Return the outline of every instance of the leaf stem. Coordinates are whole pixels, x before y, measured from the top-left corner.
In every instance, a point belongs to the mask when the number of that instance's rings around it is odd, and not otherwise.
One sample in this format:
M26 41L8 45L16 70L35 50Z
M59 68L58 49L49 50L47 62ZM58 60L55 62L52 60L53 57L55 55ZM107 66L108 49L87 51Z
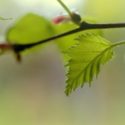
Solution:
M60 4L65 10L67 12L72 19L72 13L68 7L60 0L57 0Z
M118 46L125 45L125 41L121 41L119 42L114 43L110 46L113 48Z

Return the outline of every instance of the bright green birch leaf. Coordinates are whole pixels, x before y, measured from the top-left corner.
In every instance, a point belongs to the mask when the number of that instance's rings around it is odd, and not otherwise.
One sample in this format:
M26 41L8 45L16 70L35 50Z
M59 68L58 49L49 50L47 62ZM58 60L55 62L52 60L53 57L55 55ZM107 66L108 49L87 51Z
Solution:
M66 88L65 92L67 96L68 95L73 91L80 86L81 86L82 88L85 83L89 83L90 86L93 79L95 75L96 77L99 73L101 64L105 64L106 62L110 60L113 54L113 52L111 48L111 44L110 42L99 35L98 34L94 34L88 33L89 34L84 33L86 34L79 36L80 37L76 39L79 41L79 44L78 44L73 47L69 49L68 54L70 56L70 60L68 64L67 82Z
M77 37L84 33L89 32L87 31L82 31L80 32L66 36L61 38L57 40L56 41L57 46L58 44L59 49L62 53L63 58L64 62L64 64L68 64L66 63L68 62L70 57L67 55L67 50L79 42L76 40ZM62 23L58 25L54 25L54 26L56 33L56 34L60 34L66 32L67 32L76 28L77 28L79 27L71 22L65 22L67 23ZM90 17L87 17L82 20L85 21L89 23L96 23L96 21ZM97 29L95 30L90 30L88 31L95 34L99 34L102 35L102 31Z
M11 43L12 45L12 43L21 44L28 44L37 42L41 40L45 39L54 35L54 30L52 26L48 20L43 17L36 14L30 13L28 13L19 20L8 30L7 35L7 41ZM37 46L36 49L38 48Z

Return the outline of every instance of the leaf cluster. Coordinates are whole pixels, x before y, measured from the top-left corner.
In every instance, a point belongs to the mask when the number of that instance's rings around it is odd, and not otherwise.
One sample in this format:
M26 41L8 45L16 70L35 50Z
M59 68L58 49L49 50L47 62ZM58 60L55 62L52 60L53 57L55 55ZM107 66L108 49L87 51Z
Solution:
M71 12L70 11L61 1L62 0L58 0L60 3L68 13L71 19L71 21L66 23L63 23L58 25L54 25L54 24L44 17L33 13L29 13L20 18L11 28L9 28L6 34L6 39L8 43L4 44L0 44L0 48L2 51L9 50L7 49L12 50L15 54L19 61L23 53L30 52L43 48L46 45L40 44L53 39L52 43L57 45L62 53L65 55L64 57L67 65L65 65L66 71L66 86L65 91L66 95L68 95L79 87L83 87L85 83L88 83L90 87L92 82L96 77L97 77L100 71L102 65L103 65L111 59L113 55L113 48L117 46L125 44L124 40L123 42L113 43L103 37L102 32L102 31L96 29L105 28L117 27L119 26L124 27L124 25L123 24L103 25L92 25L85 22L94 22L84 18L84 21L81 21L81 17ZM95 29L97 30L82 31L87 25L89 29ZM0 17L1 20L4 20L4 18ZM59 36L56 34L60 34ZM51 44L49 43L47 42L47 44ZM61 39L56 39L59 38Z
M95 30L93 31L86 31L69 36L57 40L56 39L54 43L58 45L59 49L65 54L64 58L68 57L68 60L66 60L67 66L66 64L66 69L68 69L68 72L66 72L66 87L65 91L66 95L68 95L74 90L80 86L81 86L82 88L85 83L89 83L90 86L92 81L94 77L94 76L98 76L100 70L100 66L110 60L113 54L113 50L109 47L112 45L111 42L102 37L102 32L99 30ZM8 30L7 35L7 41L11 44L15 44L13 43L20 44L26 44L38 42L39 40L47 38L53 36L54 34L61 33L70 29L71 30L76 27L76 25L72 23L64 23L60 25L55 25L51 23L46 19L45 18L35 14L31 13L29 13L23 17L18 21ZM31 53L33 49L27 49L25 50ZM43 46L39 46L35 47L37 50L44 46L42 45ZM26 51L22 51L23 53Z

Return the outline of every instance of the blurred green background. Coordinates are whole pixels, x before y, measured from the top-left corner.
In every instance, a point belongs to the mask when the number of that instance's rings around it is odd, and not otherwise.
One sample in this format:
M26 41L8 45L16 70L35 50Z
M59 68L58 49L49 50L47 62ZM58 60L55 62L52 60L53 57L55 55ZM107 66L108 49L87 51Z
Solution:
M21 64L17 63L13 55L9 54L4 55L0 57L0 124L3 125L124 125L125 123L125 76L124 78L125 70L125 48L123 47L116 49L116 53L113 59L108 64L103 67L98 79L94 81L92 86L90 89L86 84L83 89L79 89L68 97L66 97L64 93L65 83L64 69L62 59L59 52L57 47L55 45L51 45L37 52L24 56ZM8 28L21 16L28 12L34 12L39 14L45 16L50 19L59 14L63 12L63 10L56 0L51 1L47 0L0 0L0 16L13 18L12 20L2 21L0 23L0 40L3 41L5 40L5 34ZM110 0L64 0L65 3L72 9L78 10L83 17L92 17L100 23L107 22L125 22L125 17L124 10L125 0L114 1ZM108 30L104 30L104 34L106 38L114 42L116 41L120 41L125 39L125 29L110 29Z

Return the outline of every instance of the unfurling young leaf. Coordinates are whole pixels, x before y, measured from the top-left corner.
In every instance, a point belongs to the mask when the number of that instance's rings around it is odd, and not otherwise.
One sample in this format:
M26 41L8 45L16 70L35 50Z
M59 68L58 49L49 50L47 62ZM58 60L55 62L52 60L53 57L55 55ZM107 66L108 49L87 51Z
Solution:
M79 42L78 44L71 48L70 48L68 52L67 52L71 59L70 60L68 64L67 82L66 88L65 92L67 96L68 95L74 90L80 86L83 87L84 83L89 83L90 86L93 79L95 75L96 76L97 76L100 70L100 66L110 60L113 54L112 48L111 47L111 43L107 40L103 38L98 34L88 33L86 33L78 37L77 39Z

